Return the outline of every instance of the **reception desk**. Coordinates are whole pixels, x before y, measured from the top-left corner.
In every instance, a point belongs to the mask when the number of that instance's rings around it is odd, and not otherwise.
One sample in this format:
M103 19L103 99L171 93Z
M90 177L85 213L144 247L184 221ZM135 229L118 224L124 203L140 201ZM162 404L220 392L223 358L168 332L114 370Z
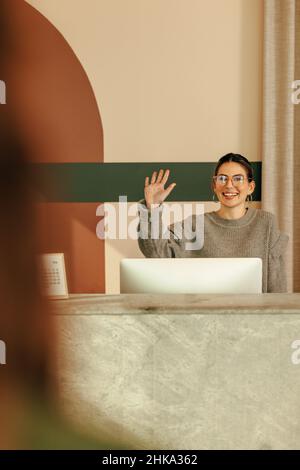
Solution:
M74 420L100 430L106 427L113 433L119 433L135 442L135 448L156 449L300 449L300 365L297 360L297 349L292 347L295 340L300 339L300 294L220 295L143 295L124 294L120 295L73 295L68 299L51 302L59 335L59 377L62 405L66 413Z

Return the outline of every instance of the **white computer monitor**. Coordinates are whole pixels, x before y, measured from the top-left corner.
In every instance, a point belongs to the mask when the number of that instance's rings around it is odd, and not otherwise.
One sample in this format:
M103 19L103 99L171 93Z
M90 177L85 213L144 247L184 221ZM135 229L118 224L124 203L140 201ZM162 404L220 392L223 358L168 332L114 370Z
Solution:
M256 294L262 292L262 258L139 258L137 259L123 259L120 264L120 293L154 293L169 294L174 293L229 294Z

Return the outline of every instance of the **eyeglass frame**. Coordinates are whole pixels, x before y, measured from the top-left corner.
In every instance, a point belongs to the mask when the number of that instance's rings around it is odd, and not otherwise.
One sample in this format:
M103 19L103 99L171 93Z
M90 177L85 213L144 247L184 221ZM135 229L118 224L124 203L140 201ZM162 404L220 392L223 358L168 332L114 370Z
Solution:
M218 175L214 175L212 178L216 185L217 184L221 184L219 185L224 186L228 183L229 179L229 177L232 182L233 186L239 186L239 183L238 185L234 184L233 178L236 176L242 176L243 178L243 182L240 184L243 185L247 179L249 183L250 182L253 181L253 178L246 177L246 179L243 174L238 174L231 176L222 173ZM222 176L221 175L226 177L227 179L225 183L224 184L220 183L217 183L216 178L217 180L218 176Z

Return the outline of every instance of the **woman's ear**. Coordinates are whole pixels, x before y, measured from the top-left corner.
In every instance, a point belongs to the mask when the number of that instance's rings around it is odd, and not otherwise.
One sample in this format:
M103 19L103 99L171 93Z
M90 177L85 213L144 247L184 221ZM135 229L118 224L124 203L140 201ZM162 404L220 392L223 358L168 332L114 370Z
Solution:
M255 181L253 180L249 183L250 189L251 190L247 193L251 194L253 193L256 185L255 186Z
M211 181L211 188L214 194L215 190L215 184L213 178Z

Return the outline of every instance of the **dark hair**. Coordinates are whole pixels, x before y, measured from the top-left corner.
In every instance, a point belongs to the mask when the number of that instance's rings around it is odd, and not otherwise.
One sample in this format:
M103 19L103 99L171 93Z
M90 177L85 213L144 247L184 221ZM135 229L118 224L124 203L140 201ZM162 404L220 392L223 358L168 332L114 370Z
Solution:
M214 175L216 176L220 167L223 163L230 162L234 162L238 163L244 167L247 173L248 179L251 182L254 178L253 168L247 158L239 154L231 153L229 153L220 158L215 169Z

